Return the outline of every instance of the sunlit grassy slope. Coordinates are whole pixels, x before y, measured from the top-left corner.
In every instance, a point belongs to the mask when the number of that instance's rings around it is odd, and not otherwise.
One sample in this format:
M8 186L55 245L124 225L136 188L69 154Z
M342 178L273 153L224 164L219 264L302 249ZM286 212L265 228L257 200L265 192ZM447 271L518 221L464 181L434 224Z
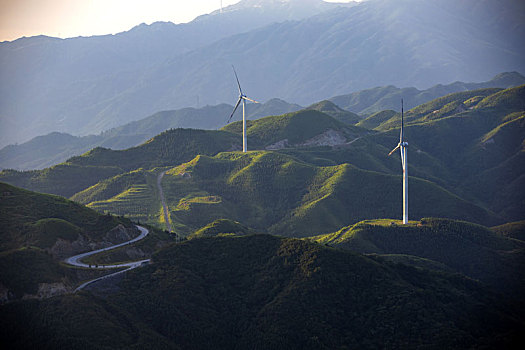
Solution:
M158 194L157 183L157 178L159 171L145 171L141 169L126 173L124 173L112 178L102 181L91 187L74 195L72 199L83 204L88 204L89 207L101 212L109 212L118 215L124 215L132 220L147 223L159 223L162 218L160 198Z
M261 231L285 235L303 236L318 232L328 232L357 221L379 217L394 217L401 213L401 177L363 170L348 164L329 166L316 166L282 153L267 151L253 151L246 153L221 153L214 157L200 156L168 171L163 180L163 186L172 221L181 224L178 228L183 233L188 234L214 220L225 218L237 221ZM412 178L410 186L414 193L411 198L411 217L418 218L431 215L454 218L489 224L497 220L494 215L471 203L467 202L429 181ZM107 195L104 187L113 188L113 182L111 186L96 186L78 195L77 199L85 198L90 207L110 209L113 204L133 215L130 209L138 205L150 218L154 218L161 205L143 197L134 198L137 184L127 184L118 195L108 189ZM149 185L144 191L154 192L153 186ZM119 176L114 179L116 183L125 177ZM89 203L92 197L97 200Z

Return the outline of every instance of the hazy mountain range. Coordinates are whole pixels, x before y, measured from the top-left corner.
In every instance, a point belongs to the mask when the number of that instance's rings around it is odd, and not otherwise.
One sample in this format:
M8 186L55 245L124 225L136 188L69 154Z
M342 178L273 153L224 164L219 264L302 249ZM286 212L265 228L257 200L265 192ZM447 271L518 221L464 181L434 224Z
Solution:
M525 104L523 0L372 0L340 6L316 0L246 0L183 25L164 23L142 25L119 35L62 40L37 36L0 44L0 146L17 141L30 141L0 149L0 166L44 169L20 171L0 168L0 344L9 349L488 349L523 349L525 320ZM265 103L248 105L247 138L249 152L241 152L243 129L239 113L225 126L238 94L230 64L235 64L247 95ZM402 225L402 169L399 153L388 154L400 142L401 98L405 100L403 140L408 142L409 222ZM68 263L79 255L83 256L81 265Z
M292 103L307 105L336 95L384 85L413 86L422 89L436 84L457 81L482 81L504 71L525 72L522 40L524 36L523 3L516 1L435 0L429 1L407 0L397 1L371 0L343 7L318 1L249 1L245 0L221 14L216 13L201 17L188 24L157 23L150 26L143 25L117 35L63 40L44 37L26 38L0 44L0 115L1 145L26 141L36 136L55 131L80 135L95 134L160 111L207 104L234 103L237 92L230 65L235 63L245 91L254 98L263 101L276 97Z
M62 162L73 156L81 154L96 147L102 147L114 149L124 149L138 145L169 128L219 129L224 126L227 117L234 107L226 103L215 106L207 106L199 108L186 108L179 110L158 112L146 118L105 131L99 135L79 136L55 132L35 138L22 144L7 146L0 150L0 169L15 169L19 170L42 169ZM347 124L361 126L372 129L379 125L377 116L365 119L368 112L393 109L399 110L401 97L405 99L407 109L445 95L456 92L484 88L506 88L525 84L525 78L517 72L500 74L489 81L481 83L467 83L457 82L447 85L438 85L426 90L419 90L415 88L397 88L393 86L379 87L350 94L334 97L329 100L345 106L346 110L326 101L308 107L324 112ZM291 104L279 99L272 99L262 104L248 104L246 110L249 119L256 119L267 116L293 112L304 108L296 104ZM238 120L243 117L239 110L233 120ZM388 119L396 112L390 110Z

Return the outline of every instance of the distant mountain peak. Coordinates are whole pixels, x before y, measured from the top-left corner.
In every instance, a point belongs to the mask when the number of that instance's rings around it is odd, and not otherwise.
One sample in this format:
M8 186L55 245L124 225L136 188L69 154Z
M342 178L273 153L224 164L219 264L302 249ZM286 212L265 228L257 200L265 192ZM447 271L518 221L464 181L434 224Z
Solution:
M320 0L242 0L242 1L224 8L222 9L222 13L226 13L249 9L259 9L263 11L268 10L272 11L273 10L285 8L294 10L295 14L291 14L288 16L292 19L298 19L307 17L333 8L339 6L352 6L356 4L356 2L341 3L333 3ZM211 13L213 15L221 14L220 9Z

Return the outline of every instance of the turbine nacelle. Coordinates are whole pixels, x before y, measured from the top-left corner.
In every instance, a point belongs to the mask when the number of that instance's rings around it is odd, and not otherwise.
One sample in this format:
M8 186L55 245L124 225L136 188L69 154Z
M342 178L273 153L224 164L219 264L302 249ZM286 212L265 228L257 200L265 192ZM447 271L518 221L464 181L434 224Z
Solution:
M238 86L239 92L239 97L237 102L232 113L229 118L227 124L230 122L241 102L245 103L246 100L255 103L259 104L261 102L259 102L247 97L245 94L243 94L242 90L237 74L233 65L232 66L235 75ZM243 120L244 118L244 109L243 111Z

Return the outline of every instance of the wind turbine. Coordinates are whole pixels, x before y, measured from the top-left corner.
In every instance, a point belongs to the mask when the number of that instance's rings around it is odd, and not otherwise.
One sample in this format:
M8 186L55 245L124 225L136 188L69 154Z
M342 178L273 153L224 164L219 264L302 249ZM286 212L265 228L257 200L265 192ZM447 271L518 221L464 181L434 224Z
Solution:
M237 74L233 65L232 66L235 75L238 86L239 92L239 98L235 107L233 111L228 120L228 124L229 123L241 102L243 103L243 152L247 152L247 142L246 125L245 108L246 104L246 100L256 103L260 103L256 101L247 97L247 96L243 94L239 80Z
M389 154L389 156L394 153L398 149L400 149L401 155L401 160L403 172L403 224L408 224L408 177L407 154L408 142L404 141L404 133L403 135L404 127L404 111L403 100L401 100L402 107L401 124L400 136L400 140L398 144Z

